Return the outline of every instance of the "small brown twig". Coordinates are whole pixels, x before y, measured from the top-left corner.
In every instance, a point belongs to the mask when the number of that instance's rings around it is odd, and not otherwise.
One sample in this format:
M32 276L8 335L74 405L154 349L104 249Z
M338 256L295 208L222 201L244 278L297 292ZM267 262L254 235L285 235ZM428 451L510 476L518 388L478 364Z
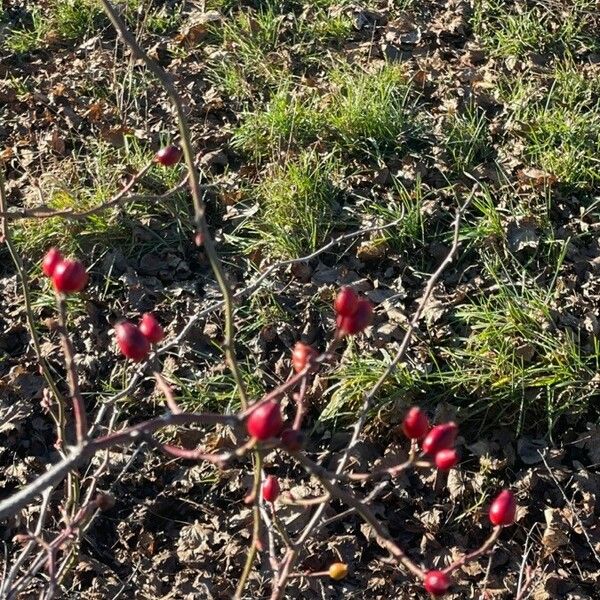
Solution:
M374 531L379 543L389 551L399 563L403 565L419 579L423 579L425 574L423 570L410 559L400 547L392 541L386 529L380 522L368 506L360 499L350 492L331 482L331 473L311 460L301 452L288 452L292 457L301 464L306 471L317 478L330 495L340 500L355 510Z
M525 600L526 597L536 578L537 574L537 570L529 566L525 566L525 579L519 587L515 600Z
M260 509L261 497L262 465L262 454L260 450L254 452L254 480L252 492L253 498L253 524L251 541L242 573L238 582L235 593L233 597L234 600L241 600L245 586L251 572L252 568L257 552L260 537L261 521Z
M485 541L480 548L467 554L464 554L443 570L443 572L449 575L459 568L485 554L492 549L500 534L503 528L502 526L495 526L490 536Z

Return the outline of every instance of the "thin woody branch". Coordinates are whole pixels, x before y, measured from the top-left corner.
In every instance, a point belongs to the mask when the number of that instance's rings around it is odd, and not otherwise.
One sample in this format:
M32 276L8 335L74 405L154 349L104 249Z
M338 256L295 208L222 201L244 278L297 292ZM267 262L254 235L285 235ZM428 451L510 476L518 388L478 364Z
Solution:
M57 302L59 321L59 332L63 351L68 382L72 400L74 418L78 444L83 444L87 436L87 417L84 400L81 394L76 364L74 347L68 332L66 323L67 319L66 301L64 296L57 293Z
M407 568L411 572L420 579L424 578L424 571L409 558L399 546L392 541L387 530L380 522L368 506L365 504L353 494L336 485L330 481L331 474L325 469L313 462L304 454L298 452L294 452L289 454L302 465L306 471L315 476L331 496L337 498L356 511L373 529L380 544L386 548L393 555L396 560Z
M171 77L143 50L114 7L108 0L101 0L101 4L119 36L135 56L144 62L149 71L156 77L166 92L176 112L178 127L181 139L181 145L188 173L188 179L193 201L195 225L223 296L225 324L225 337L223 345L227 362L232 372L243 408L249 405L244 383L235 353L234 341L233 304L233 297L208 227L198 171L195 164L190 131L181 98L174 85Z
M146 421L85 443L77 448L64 459L51 467L48 471L8 498L0 502L0 519L13 515L45 490L61 481L69 471L78 467L100 450L111 448L117 446L128 445L143 437L144 434L149 434L170 425L189 425L193 424L239 426L240 422L237 417L208 413L181 413L177 414L167 413L160 417Z
M69 220L83 220L93 215L98 214L109 208L117 206L123 203L142 198L147 202L162 200L172 195L183 188L186 183L185 179L174 188L165 193L160 195L136 196L127 196L128 193L150 169L154 165L151 161L135 174L114 196L98 205L84 211L76 211L72 209L59 210L55 210L47 206L38 206L33 208L15 209L8 211L4 208L0 214L0 218L4 218L8 220L29 219L44 219L60 217Z

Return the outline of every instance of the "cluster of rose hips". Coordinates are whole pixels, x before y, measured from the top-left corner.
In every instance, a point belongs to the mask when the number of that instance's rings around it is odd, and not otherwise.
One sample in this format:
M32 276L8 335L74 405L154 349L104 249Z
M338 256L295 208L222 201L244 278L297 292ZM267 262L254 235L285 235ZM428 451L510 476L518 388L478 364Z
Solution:
M402 423L402 428L406 436L410 439L421 442L421 447L425 455L432 457L437 468L441 470L449 470L457 464L458 460L457 451L453 448L458 432L458 427L454 422L444 423L431 428L428 417L420 408L415 406L409 410Z
M437 425L431 428L426 414L418 407L412 407L408 412L403 421L402 428L408 438L419 442L424 455L432 457L437 468L441 470L447 470L457 465L458 457L454 445L458 431L457 425L453 422ZM493 501L489 510L489 519L494 526L503 526L510 525L514 522L516 510L516 501L513 493L508 490L503 490ZM425 574L424 587L434 597L443 596L451 586L451 582L448 572L440 570L431 570Z
M336 321L337 329L340 335L351 335L356 334L364 330L371 323L373 314L373 307L370 301L364 298L360 298L353 288L346 286L341 289L337 295L334 304L334 309L336 313Z
M154 315L150 313L145 313L138 326L126 321L122 321L115 326L116 342L122 354L136 362L143 360L148 356L151 344L156 344L164 338L164 331ZM83 264L77 260L64 258L61 252L55 248L51 248L46 254L42 262L42 272L50 278L56 291L62 294L76 293L82 291L88 280L88 274Z
M424 456L432 457L437 469L448 470L457 464L458 458L454 445L459 429L453 421L431 427L427 415L418 407L412 407L403 420L402 429L407 437L420 445ZM293 428L284 428L284 422L279 402L272 400L258 403L245 420L247 434L259 442L278 438L282 447L294 452L303 448L304 438L302 432ZM151 344L156 344L164 338L164 330L152 313L145 313L138 325L123 320L115 326L117 346L124 355L137 363L148 356ZM336 296L334 303L338 338L359 333L371 323L373 311L372 304L349 287L343 287ZM80 292L88 282L88 272L80 261L64 258L59 250L51 248L43 259L42 269L45 275L51 278L57 292L63 294ZM492 502L489 513L490 522L496 526L506 526L515 522L516 502L513 493L504 489ZM313 347L298 341L292 351L292 367L297 373L314 368L319 354ZM451 584L448 571L432 570L425 573L424 587L434 597L442 596L447 592ZM280 486L276 476L268 475L262 485L262 496L266 502L274 503L280 494ZM181 156L180 150L174 145L158 152L155 159L166 167L175 164ZM327 573L335 580L345 578L348 568L344 563L333 563Z
M299 450L303 444L303 435L299 430L290 428L285 429L279 402L270 400L259 404L255 409L251 411L246 421L246 428L249 435L257 441L263 441L279 437L282 446L292 451ZM339 336L359 333L370 324L372 317L372 305L368 300L360 298L352 288L346 286L340 290L334 302L334 306L337 316L336 322ZM302 342L297 342L292 350L292 365L295 372L300 373L306 369L311 370L319 354L314 348ZM268 476L264 481L262 490L263 498L269 502L274 502L279 495L280 489L277 479L273 476Z
M151 344L158 344L164 337L164 330L156 318L152 313L145 313L139 323L139 326L127 321L120 321L115 327L116 342L122 354L135 362L139 362L147 358L150 351Z

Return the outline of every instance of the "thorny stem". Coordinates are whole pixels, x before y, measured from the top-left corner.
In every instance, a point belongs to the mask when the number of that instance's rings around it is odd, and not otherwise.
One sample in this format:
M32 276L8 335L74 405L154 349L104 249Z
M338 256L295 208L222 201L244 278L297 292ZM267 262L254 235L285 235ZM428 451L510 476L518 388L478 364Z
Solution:
M238 583L234 597L234 600L241 600L243 592L252 568L256 556L260 536L261 518L260 514L262 469L262 454L260 450L254 451L254 479L252 492L253 496L253 525L252 536L250 544L242 574Z
M181 99L170 77L141 47L113 6L108 0L101 0L104 9L118 34L134 55L143 61L146 66L159 81L169 97L176 112L182 148L188 172L189 183L193 199L196 228L201 237L203 245L223 296L224 305L225 333L223 345L226 359L234 378L240 398L242 408L247 408L248 400L242 375L235 355L234 338L235 331L233 320L233 297L208 227L205 214L205 207L201 192L199 176L195 163L191 140L191 134Z

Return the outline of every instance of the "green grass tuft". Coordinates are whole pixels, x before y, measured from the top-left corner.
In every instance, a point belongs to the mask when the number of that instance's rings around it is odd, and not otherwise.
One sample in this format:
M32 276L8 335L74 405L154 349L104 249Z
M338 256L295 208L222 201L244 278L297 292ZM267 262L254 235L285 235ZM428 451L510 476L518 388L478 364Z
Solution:
M355 420L356 416L359 412L363 402L365 391L370 389L378 380L392 358L384 350L382 358L371 356L367 354L351 354L346 356L344 361L331 376L331 385L323 396L328 399L320 414L320 421L335 421L340 424ZM402 367L395 370L380 389L371 413L376 413L405 397L418 386L418 375Z
M596 3L592 0L576 0L566 3L554 3L529 7L517 7L501 0L477 0L472 20L475 33L486 47L494 54L501 57L524 57L528 52L541 53L552 52L562 55L578 54L589 49L598 48L599 44L596 32L599 23Z
M545 289L530 281L517 284L496 278L493 292L483 294L457 310L455 316L459 324L463 324L465 335L458 346L443 350L444 365L438 364L439 369L430 376L430 382L443 385L446 391L452 393L470 416L480 415L489 423L511 425L520 430L526 423L543 422L551 430L559 417L564 414L577 415L586 412L593 389L592 381L600 364L600 344L595 340L586 348L575 331L560 326L557 313L551 307L555 293L552 288ZM491 272L495 272L499 265L487 264Z
M256 197L260 207L257 217L250 226L258 235L257 245L264 248L268 254L280 258L296 258L314 250L322 244L333 225L333 202L338 194L331 180L338 165L334 156L321 156L313 152L303 152L296 159L291 159L285 164L275 166L269 174L258 186Z
M328 93L323 93L311 88L302 89L300 93L291 93L291 82L286 82L263 109L246 115L234 138L234 144L257 159L291 148L296 148L319 142L348 154L379 154L400 149L416 129L414 116L409 106L410 87L402 70L398 66L387 65L373 72L355 71L350 66L331 73Z

